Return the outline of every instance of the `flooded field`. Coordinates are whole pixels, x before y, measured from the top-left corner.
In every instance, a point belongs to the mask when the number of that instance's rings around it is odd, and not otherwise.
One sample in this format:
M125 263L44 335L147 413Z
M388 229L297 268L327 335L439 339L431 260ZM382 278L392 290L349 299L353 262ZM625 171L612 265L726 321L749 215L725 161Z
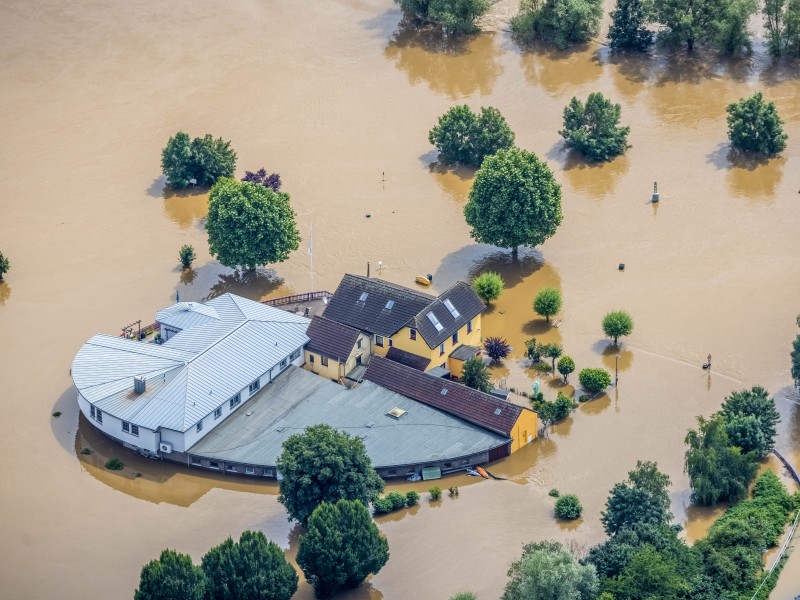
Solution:
M37 599L130 598L142 565L168 546L199 557L225 537L256 527L294 553L298 540L271 483L207 475L138 458L105 441L79 418L68 368L76 351L95 332L115 333L133 320L148 321L175 298L199 300L231 291L254 299L306 291L313 285L305 241L288 262L242 277L209 258L203 224L207 195L166 192L159 164L161 147L178 129L228 138L238 153L238 173L263 167L281 174L304 236L314 226L314 288L333 290L343 272L371 273L408 286L419 273L433 273L436 290L487 269L502 273L508 289L485 318L484 334L504 335L515 351L494 373L509 386L528 390L535 375L521 359L525 339L559 340L578 365L615 367L615 354L598 325L607 310L625 309L634 316L636 328L619 353L619 386L609 395L582 406L548 436L491 468L508 481L452 480L462 494L379 521L390 542L391 559L383 571L349 597L442 599L465 587L488 599L500 595L508 565L526 541L551 537L591 545L604 537L599 519L609 488L640 460L655 460L672 477L673 511L691 540L702 535L714 515L689 506L688 482L682 472L683 438L697 414L711 414L730 390L761 383L775 393L782 418L778 448L800 466L800 397L791 387L788 356L800 305L800 66L773 64L757 43L755 56L725 61L702 55L615 57L597 43L571 52L521 52L503 30L458 42L398 30L399 13L390 0L307 3L244 0L233 5L202 0L131 4L0 0L0 127L4 133L0 151L0 248L13 265L0 290L0 377L4 410L0 571L4 599ZM499 107L517 136L517 143L546 159L563 187L564 222L555 237L513 260L508 252L472 243L461 212L474 173L440 168L426 136L439 115L456 102ZM620 103L632 146L626 156L601 167L588 166L563 151L558 134L564 105L597 90ZM782 156L762 164L742 164L728 153L724 107L758 88L776 102L790 140ZM564 324L550 329L531 311L532 296L544 284L561 288L565 301ZM563 527L553 519L549 488L578 493L585 507L583 520ZM781 600L800 592L800 556L794 556L774 596ZM200 254L192 272L180 273L176 251L187 242ZM122 457L126 470L112 473L101 467L109 454ZM709 352L715 357L712 374L698 368ZM654 180L658 181L661 204L648 203ZM552 397L559 383L543 378ZM304 583L298 597L312 597Z

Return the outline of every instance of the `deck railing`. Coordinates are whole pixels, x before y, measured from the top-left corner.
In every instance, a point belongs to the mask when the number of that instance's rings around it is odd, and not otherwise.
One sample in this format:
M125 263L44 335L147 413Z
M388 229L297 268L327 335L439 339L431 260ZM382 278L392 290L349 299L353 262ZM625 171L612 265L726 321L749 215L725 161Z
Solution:
M332 298L333 294L325 290L321 291L308 292L304 293L263 300L262 303L273 307L316 300Z

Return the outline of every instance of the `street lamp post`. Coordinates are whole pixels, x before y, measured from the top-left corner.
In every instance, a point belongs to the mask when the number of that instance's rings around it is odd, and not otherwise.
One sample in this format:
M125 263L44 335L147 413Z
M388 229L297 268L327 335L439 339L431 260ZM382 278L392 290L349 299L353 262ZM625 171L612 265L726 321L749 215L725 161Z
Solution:
M615 387L618 383L619 370L618 367L618 362L621 356L622 355L618 354L616 355L615 356Z

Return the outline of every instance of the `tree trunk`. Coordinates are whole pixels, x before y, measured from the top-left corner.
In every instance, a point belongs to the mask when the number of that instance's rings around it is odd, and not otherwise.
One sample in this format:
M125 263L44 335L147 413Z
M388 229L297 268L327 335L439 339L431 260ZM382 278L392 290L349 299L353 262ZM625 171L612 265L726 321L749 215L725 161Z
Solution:
M518 250L519 246L514 246L512 249L512 257L516 258L518 255Z

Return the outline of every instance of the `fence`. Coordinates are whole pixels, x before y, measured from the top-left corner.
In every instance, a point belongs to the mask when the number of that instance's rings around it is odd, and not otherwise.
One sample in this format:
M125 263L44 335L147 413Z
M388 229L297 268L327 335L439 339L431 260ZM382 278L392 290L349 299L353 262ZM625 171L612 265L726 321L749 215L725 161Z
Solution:
M302 294L298 294L263 300L262 303L273 307L297 303L306 302L314 300L327 299L331 298L334 294L323 290L324 291L307 292Z

